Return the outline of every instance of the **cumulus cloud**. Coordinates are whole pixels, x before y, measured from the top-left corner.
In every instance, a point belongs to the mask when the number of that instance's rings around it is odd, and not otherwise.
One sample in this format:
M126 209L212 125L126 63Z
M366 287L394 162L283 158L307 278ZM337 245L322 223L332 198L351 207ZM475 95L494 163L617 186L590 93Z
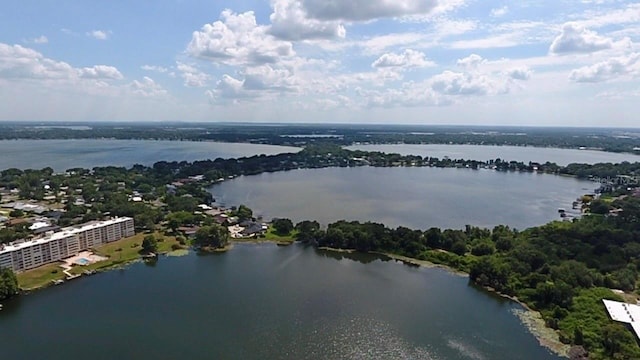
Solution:
M177 62L177 70L180 71L182 77L184 81L184 85L188 87L202 87L206 86L208 81L210 80L210 76L196 68L195 66Z
M216 63L235 66L240 65L257 65L277 62L284 58L290 57L294 55L293 45L287 41L280 40L268 33L269 27L256 24L256 19L253 12L247 12L240 14L236 14L226 9L221 15L221 20L203 26L200 31L194 31L186 52L195 57L210 60Z
M239 73L242 78L236 78L230 75L226 74L218 81L214 90L209 90L207 93L212 100L221 99L231 99L260 98L279 93L287 92L292 93L298 91L297 81L292 72L286 69L275 69L269 65L264 65L256 67L250 67Z
M100 40L107 40L108 38L111 33L111 31L97 30L91 30L93 31L86 32L86 35L95 39Z
M118 80L123 78L122 74L114 67L103 65L97 65L92 67L76 68L67 63L53 60L45 57L40 53L32 49L23 47L19 45L9 45L0 43L0 78L19 79L52 79L65 80L88 79Z
M476 68L480 65L486 62L487 61L480 56L476 54L472 54L467 57L460 59L457 60L456 64L460 67L471 70Z
M627 56L615 57L595 64L590 66L586 66L573 70L569 76L570 80L577 82L588 82L593 83L606 81L625 75L640 75L640 53L632 53Z
M406 49L403 53L388 53L384 54L374 61L371 66L375 68L415 68L433 66L435 65L435 63L427 59L424 53L410 49Z
M516 67L518 68L513 68L506 71L506 74L511 78L515 80L526 80L530 79L532 72L528 67Z
M436 92L448 95L474 95L478 96L505 92L505 90L497 83L484 74L480 74L462 73L449 71L445 71L442 73L431 78L431 88Z
M323 20L365 21L381 18L396 17L412 15L426 14L434 10L439 6L450 1L425 0L353 0L349 1L323 0L297 0L310 18Z
M123 78L122 74L115 67L103 65L97 65L92 67L85 67L78 70L80 77L88 79L108 79L119 80Z
M561 34L554 39L550 47L550 52L555 54L576 53L589 53L611 48L613 45L613 41L609 38L604 37L599 35L595 32L587 29L575 23L570 22L565 24L562 28Z
M292 0L271 0L273 11L270 18L272 24L269 29L269 33L279 38L287 40L320 39L337 38L344 38L346 34L345 27L338 21L325 21L309 18L300 1Z
M162 96L167 94L167 91L164 89L152 79L145 76L141 81L135 80L129 84L129 88L133 91L134 94L140 95L145 97L149 97Z

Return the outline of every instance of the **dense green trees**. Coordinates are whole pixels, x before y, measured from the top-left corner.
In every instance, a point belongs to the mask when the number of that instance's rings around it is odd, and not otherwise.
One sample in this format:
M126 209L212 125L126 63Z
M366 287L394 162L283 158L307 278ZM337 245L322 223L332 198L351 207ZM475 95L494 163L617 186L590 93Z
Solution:
M0 300L4 300L14 296L18 294L19 292L18 282L16 277L12 270L7 268L0 268Z
M286 218L282 218L280 219L274 219L272 223L272 225L275 231L278 235L289 235L294 228L294 226L291 220Z
M216 224L208 226L203 226L196 232L194 240L194 246L202 248L222 248L226 246L229 242L229 238L230 238L228 229L226 227Z
M158 249L158 242L154 235L150 234L150 235L145 236L142 243L142 251L147 254L152 253L156 253Z
M232 212L232 215L238 217L240 221L248 220L252 219L253 215L253 211L248 207L245 205L241 204L236 210Z

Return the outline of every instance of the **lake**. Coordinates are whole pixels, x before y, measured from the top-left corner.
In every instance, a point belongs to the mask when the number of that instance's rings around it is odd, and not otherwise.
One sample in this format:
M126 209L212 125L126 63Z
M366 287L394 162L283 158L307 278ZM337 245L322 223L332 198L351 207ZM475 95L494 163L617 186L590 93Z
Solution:
M640 162L640 155L587 150L511 146L452 145L438 144L415 145L409 144L388 145L382 144L380 145L361 145L346 147L352 150L375 151L390 153L398 153L404 155L416 155L434 157L441 159L447 156L452 159L463 159L483 161L492 160L499 158L503 160L527 162L554 162L559 165L565 166L571 163L586 163L590 164L607 162L618 163L626 161L631 162Z
M154 267L137 262L124 270L117 270L80 279L8 302L0 313L0 348L5 359L150 359L421 359L434 360L457 359L559 359L539 345L514 314L520 306L477 289L469 284L468 279L437 269L416 268L366 255L343 255L324 252L300 245L285 247L265 245L237 245L228 253L205 256L192 255L176 258L162 257Z
M446 168L410 167L378 168L370 167L307 169L240 177L213 186L210 190L218 203L228 206L246 205L266 218L281 217L291 218L294 222L310 219L326 224L342 219L380 222L392 227L403 226L419 229L426 229L430 227L463 228L466 224L487 227L503 224L520 229L543 224L559 218L558 208L565 208L570 212L573 201L579 196L593 191L598 184L567 177L530 173Z
M135 164L140 164L149 166L159 161L190 161L223 158L236 158L263 154L268 155L290 152L299 152L299 148L280 146L256 144L182 141L117 140L80 139L78 140L6 140L0 141L0 170L14 167L22 169L41 169L45 167L50 167L57 171L63 171L75 167L90 168L109 165L130 167Z

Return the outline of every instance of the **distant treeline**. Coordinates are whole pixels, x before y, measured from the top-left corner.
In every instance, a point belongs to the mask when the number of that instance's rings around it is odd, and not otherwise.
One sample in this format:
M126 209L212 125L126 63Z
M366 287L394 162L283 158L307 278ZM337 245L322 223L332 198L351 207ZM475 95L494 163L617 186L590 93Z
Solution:
M182 140L256 143L278 145L303 146L319 142L328 142L343 146L358 143L391 144L399 143L412 144L455 144L500 145L571 148L587 147L612 152L635 152L640 145L640 134L625 130L589 129L500 127L496 128L477 127L407 126L386 126L304 125L193 124L174 124L170 125L148 124L89 124L85 127L41 124L24 124L14 123L0 125L0 139L82 139L89 138Z

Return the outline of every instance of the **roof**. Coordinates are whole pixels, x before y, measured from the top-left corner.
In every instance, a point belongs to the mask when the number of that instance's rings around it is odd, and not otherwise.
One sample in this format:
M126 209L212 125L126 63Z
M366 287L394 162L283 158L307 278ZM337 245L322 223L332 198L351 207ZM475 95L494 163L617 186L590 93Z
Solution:
M85 231L99 228L113 224L121 223L132 219L128 217L121 217L103 221L90 223L77 227L71 227L63 228L61 232L56 232L48 236L18 243L11 243L8 245L0 246L0 254L1 254L18 250L28 247L70 237Z
M603 299L603 302L612 320L624 323L630 324L634 332L639 339L640 337L640 306L633 304L629 304L616 301L609 300Z

